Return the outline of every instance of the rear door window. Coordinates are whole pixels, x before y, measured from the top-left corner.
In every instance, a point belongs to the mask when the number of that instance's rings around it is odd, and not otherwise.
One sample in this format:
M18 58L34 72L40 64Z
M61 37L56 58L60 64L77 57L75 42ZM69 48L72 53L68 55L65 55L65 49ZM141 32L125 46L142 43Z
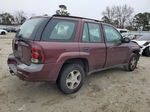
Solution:
M100 29L99 24L91 23L84 23L84 25L82 37L82 42L83 42L98 43L102 41L101 38L102 40L101 33Z
M88 25L86 22L84 25L82 37L82 42L89 42L89 38Z
M60 41L60 42L63 41L61 42L65 41L63 42L69 41L73 41L75 34L77 22L76 21L64 20L58 19L54 19L50 21L45 30L42 37L42 40L49 41L57 41L55 42Z
M90 38L90 42L95 42L93 43L101 42L101 34L99 24L88 23L89 29Z

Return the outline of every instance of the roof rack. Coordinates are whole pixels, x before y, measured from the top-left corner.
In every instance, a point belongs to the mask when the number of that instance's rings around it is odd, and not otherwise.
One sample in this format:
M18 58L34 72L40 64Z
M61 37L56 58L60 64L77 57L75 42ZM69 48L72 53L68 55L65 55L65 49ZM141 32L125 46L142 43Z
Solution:
M63 17L72 18L85 19L94 21L98 22L102 22L99 20L93 19L81 17L75 16L71 16L59 15L54 15L52 16L59 17Z
M46 18L52 17L50 16L34 16L32 17L28 18L30 19L43 17Z

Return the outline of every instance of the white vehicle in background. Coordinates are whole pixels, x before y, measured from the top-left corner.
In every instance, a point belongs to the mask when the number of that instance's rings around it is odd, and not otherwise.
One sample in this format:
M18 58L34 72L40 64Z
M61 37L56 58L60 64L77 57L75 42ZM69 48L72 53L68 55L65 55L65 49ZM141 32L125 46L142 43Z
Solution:
M124 33L123 38L129 38L131 40L135 40L141 36L143 35L139 34L135 34L127 33L129 34L125 34Z
M142 54L146 56L150 57L150 35L144 35L139 37L136 39L131 41L138 43L137 44L139 45L141 49L140 54Z
M8 32L6 30L0 29L0 35L6 35Z
M128 31L130 30L124 29L116 29L122 34L130 32Z

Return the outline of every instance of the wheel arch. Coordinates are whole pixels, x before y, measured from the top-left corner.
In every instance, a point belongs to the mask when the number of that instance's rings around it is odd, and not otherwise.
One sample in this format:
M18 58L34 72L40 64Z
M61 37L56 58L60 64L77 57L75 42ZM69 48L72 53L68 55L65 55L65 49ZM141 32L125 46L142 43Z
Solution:
M59 77L65 65L70 64L77 63L83 65L83 69L84 69L86 75L89 71L89 63L87 59L85 58L71 58L66 60L65 60L63 64L62 65L57 78L57 82L59 79Z
M6 32L5 31L1 31L0 35L1 34L6 34Z
M89 70L89 64L87 59L85 58L73 58L65 60L61 68L63 68L63 66L66 66L64 65L74 63L78 63L82 65L83 65L84 71L87 73Z
M132 52L135 54L140 54L140 50L133 50Z

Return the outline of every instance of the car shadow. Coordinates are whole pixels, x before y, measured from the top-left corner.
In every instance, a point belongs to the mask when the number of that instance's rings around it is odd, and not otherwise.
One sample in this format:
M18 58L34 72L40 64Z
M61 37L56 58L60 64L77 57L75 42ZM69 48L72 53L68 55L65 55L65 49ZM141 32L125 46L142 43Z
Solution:
M118 75L122 75L123 72L126 72L121 68L113 68L108 70L94 73L87 77L86 78L85 82L81 90L78 92L74 94L66 95L62 93L58 90L56 85L55 83L45 82L30 82L22 81L17 78L13 78L13 80L11 80L12 85L11 86L12 91L10 95L9 93L10 97L11 95L16 96L17 101L19 101L25 103L33 103L40 102L42 106L46 106L55 104L62 103L68 100L72 100L77 98L77 97L82 95L87 94L90 92L87 88L93 88L91 89L100 93L101 87L96 87L100 85L94 86L96 85L92 86L88 84L90 83L94 83L96 79L96 81L102 80L101 79L101 78L104 80L103 76L104 77L113 77L114 75L116 76L115 72L117 72L117 76L119 71L120 74ZM108 85L105 86L108 86L112 84L108 82Z

